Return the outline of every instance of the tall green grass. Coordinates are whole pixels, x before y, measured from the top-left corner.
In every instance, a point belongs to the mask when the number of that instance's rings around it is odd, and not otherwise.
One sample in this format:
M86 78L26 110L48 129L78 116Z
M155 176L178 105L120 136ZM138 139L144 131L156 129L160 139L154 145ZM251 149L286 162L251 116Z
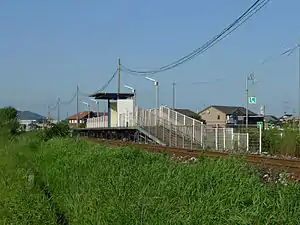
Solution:
M266 130L263 132L262 141L262 147L263 151L265 151L275 155L280 154L295 156L299 157L300 155L300 138L299 131L296 129L289 128L287 127L282 131L275 129L270 130Z
M31 136L25 135L24 136L15 138L9 142L4 143L0 142L0 219L0 224L56 224L55 217L53 210L48 203L48 201L45 197L43 191L37 187L29 180L29 176L33 174L31 164L26 157L32 155L32 150L31 145L33 140Z
M40 151L37 151L34 157L34 164L53 196L54 201L65 214L70 224L299 224L300 212L300 186L292 183L286 186L274 185L263 185L255 171L242 161L233 158L225 159L215 159L201 158L196 164L179 164L171 161L161 155L152 154L130 149L113 149L81 141L76 141L69 139L55 139L43 144Z

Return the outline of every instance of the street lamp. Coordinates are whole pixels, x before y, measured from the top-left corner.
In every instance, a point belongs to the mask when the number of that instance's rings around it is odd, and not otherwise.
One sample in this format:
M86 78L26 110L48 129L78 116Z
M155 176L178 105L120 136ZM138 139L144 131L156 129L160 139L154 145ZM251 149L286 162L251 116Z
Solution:
M94 99L90 99L90 100L95 102L97 105L97 117L101 116L100 115L100 108L99 104L100 102Z
M160 108L159 107L159 88L158 81L154 79L149 77L145 77L145 79L146 79L153 82L154 85L156 89L156 109Z
M128 85L124 85L124 87L130 89L134 95L134 106L136 106L136 90L132 87Z
M87 106L88 108L88 120L90 117L90 104L86 102L82 101L81 103Z

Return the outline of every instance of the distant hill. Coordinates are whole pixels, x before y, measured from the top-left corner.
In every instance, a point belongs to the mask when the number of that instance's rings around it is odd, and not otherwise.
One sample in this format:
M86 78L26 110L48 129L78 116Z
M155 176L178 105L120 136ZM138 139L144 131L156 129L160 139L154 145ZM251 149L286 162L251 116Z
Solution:
M18 111L18 118L21 120L42 120L46 119L45 117L33 112L27 111Z

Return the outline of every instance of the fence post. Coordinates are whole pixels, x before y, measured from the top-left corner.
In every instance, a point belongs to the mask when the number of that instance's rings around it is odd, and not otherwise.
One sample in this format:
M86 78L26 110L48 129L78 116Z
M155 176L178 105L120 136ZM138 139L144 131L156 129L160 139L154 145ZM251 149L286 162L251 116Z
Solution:
M241 149L240 148L240 133L236 133L238 134L238 149L237 150Z
M177 148L178 143L177 139L178 135L177 133L178 129L178 114L179 113L175 112L175 144Z
M192 132L192 141L196 140L195 139L195 121L193 118Z
M218 124L215 129L215 147L217 151L218 149Z
M248 153L249 149L249 134L247 131L246 136L246 150Z
M165 141L165 132L164 119L162 119L162 137L164 143ZM161 118L161 117L160 116L160 118Z
M135 108L135 122L137 126L138 124L138 119L139 113L137 105Z
M224 126L223 131L223 141L224 147L223 145L225 151L226 149L226 129Z
M169 131L169 146L172 147L172 143L171 145L172 141L172 133L171 132L172 128L172 124L170 122ZM176 147L177 147L177 146L176 145Z
M262 152L262 127L260 124L259 129L259 154L263 153Z
M201 134L199 135L201 135L200 138L201 147L204 148L203 142L203 138L204 134L203 135L204 131L204 125L203 124L199 125L201 126L200 129Z

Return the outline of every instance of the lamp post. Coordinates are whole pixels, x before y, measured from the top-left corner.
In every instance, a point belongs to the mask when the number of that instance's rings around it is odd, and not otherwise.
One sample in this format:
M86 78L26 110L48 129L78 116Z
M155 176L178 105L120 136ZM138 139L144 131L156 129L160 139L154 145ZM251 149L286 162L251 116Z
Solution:
M95 102L97 105L97 117L101 116L100 115L100 108L99 104L100 102L94 99L90 99L90 100Z
M88 108L88 120L90 117L90 104L86 102L82 101L81 103L87 106Z
M159 86L158 81L154 79L149 77L145 77L145 79L146 79L153 82L154 85L156 90L156 109L160 108L159 107Z
M136 90L132 87L128 85L124 85L124 87L131 90L134 95L134 106L136 106Z

